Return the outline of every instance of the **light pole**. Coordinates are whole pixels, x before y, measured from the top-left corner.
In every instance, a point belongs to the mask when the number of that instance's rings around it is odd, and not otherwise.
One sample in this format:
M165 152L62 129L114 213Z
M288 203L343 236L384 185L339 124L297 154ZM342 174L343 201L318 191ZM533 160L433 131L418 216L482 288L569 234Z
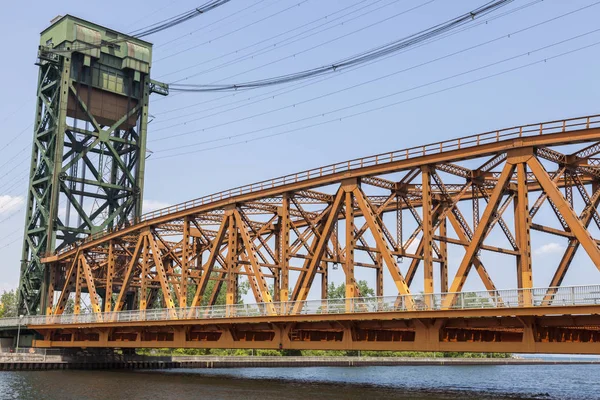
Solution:
M18 331L16 345L16 350L17 354L19 350L19 346L20 332L22 317L23 319L24 315L19 315L18 322Z

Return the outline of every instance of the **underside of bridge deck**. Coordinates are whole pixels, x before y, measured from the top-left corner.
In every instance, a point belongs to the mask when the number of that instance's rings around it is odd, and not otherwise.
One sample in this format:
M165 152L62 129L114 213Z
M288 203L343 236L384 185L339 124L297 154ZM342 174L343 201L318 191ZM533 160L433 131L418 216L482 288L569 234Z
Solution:
M600 354L600 306L568 307L536 309L531 308L410 312L368 313L363 314L226 318L217 320L191 320L118 323L107 322L79 325L75 324L38 326L34 327L45 339L36 341L35 345L41 347L175 348L227 348L353 350L442 351L534 353L565 353Z

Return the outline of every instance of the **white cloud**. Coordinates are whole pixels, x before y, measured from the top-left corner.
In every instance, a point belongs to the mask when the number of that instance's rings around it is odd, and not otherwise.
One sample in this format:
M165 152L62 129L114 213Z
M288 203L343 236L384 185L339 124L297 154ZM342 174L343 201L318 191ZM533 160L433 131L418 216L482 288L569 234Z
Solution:
M556 254L561 253L563 252L565 247L558 243L552 242L543 245L533 251L534 255L541 255Z
M155 200L148 199L144 199L143 202L143 213L145 213L163 208L168 207L172 204L169 203Z
M413 240L406 250L407 253L411 254L415 254L418 248L419 242L420 241L416 239L414 240ZM403 246L407 246L406 245L408 241L404 241Z
M24 202L24 197L22 196L0 195L0 214L5 214L20 208L20 207Z

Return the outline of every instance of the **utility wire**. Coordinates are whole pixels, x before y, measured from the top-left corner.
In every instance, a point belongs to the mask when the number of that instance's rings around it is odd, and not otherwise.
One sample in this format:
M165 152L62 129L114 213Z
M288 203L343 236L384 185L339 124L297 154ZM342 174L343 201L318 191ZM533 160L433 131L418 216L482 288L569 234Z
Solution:
M28 99L26 100L14 110L5 115L0 121L0 123L4 123L5 122L10 118L16 114L28 104L29 104L30 100Z
M543 63L599 45L600 41L529 63L479 78L415 97L387 104L359 112L321 122L276 133L218 146L156 157L154 160L169 158L241 144L273 137L331 123L377 111L426 97L469 85L478 82ZM171 148L157 151L155 153L193 147L214 142L240 137L301 122L357 107L404 93L462 76L521 57L528 56L535 53L599 31L600 28L595 30L524 53L483 66L407 89L337 109L288 122L231 136Z
M21 239L22 238L18 237L12 241L1 247L0 246L0 250L4 249L10 246L15 243Z
M225 98L234 96L237 94L228 94L230 95L225 95L218 98L214 98L202 101L202 102L192 104L187 106L174 109L170 111L160 112L154 114L159 115L165 113L167 113L197 106L198 105L209 103ZM156 100L153 102L155 103L159 101L168 100L182 94L182 91L171 95L167 97L163 97ZM368 5L358 10L361 10L383 0L367 0L372 2ZM196 66L204 64L203 61L202 63L193 65L184 69L173 72L174 73L181 72L181 71L193 68ZM199 75L208 71L202 71L200 72L182 79L177 82ZM159 79L163 79L165 77L173 73L169 73L159 77ZM284 40L273 44L273 46L277 45L286 41ZM266 39L265 41L271 40L277 36ZM254 54L261 50L257 50L256 52L246 55ZM256 55L261 55L267 52L263 52ZM234 52L243 50L244 49L239 49ZM285 44L287 45L293 43L293 42ZM305 24L307 25L313 24L311 23ZM259 41L253 45L260 43ZM337 12L346 10L343 9ZM396 2L400 0L393 0ZM307 32L313 29L309 29ZM234 62L239 59L235 59ZM252 47L252 45L247 47ZM362 0L361 2L366 1ZM334 13L329 15L336 14ZM345 15L352 14L350 13ZM323 17L327 18L328 16ZM315 20L314 22L319 20ZM287 40L291 38L285 39ZM539 0L537 1L543 1ZM365 15L367 14L362 14ZM340 18L335 18L338 19ZM282 47L284 46L279 46Z
M190 20L198 16L223 5L232 0L212 0L191 10L140 29L134 31L128 34L129 37L138 38L142 38L162 31L173 27ZM123 38L104 43L103 42L90 44L80 47L76 47L68 50L64 49L45 49L48 51L54 53L70 53L74 51L81 51L99 48L106 45L119 43L127 40L127 38Z
M26 127L26 128L19 132L12 138L2 147L0 149L0 153L10 146L13 143L18 139L28 130L33 127L33 122Z
M267 0L259 0L254 2L253 2L248 6L244 8L233 13L228 14L224 17L207 25L201 27L185 34L174 38L166 42L160 43L152 48L157 49L173 43L181 39L208 28L232 17L236 15L240 14L249 9L257 6L266 1ZM255 13L271 6L280 0L276 0L274 3L270 3L263 7L252 12ZM233 21L228 23L227 25L231 25L239 21L241 19L237 19ZM208 33L218 30L222 26L220 26L207 32Z
M466 48L414 65L404 69L400 70L350 86L295 103L273 109L256 114L248 116L206 127L201 129L202 132L224 126L277 112L283 110L293 108L309 102L321 99L369 84L443 60L499 41L504 39L508 39L514 36L555 21L588 8L592 6L587 6L540 22L518 30L497 37ZM216 113L207 116L203 116L177 124L171 124L167 127L163 128L155 129L154 132L158 132L187 124L199 120L228 111L227 110ZM195 131L181 133L167 136L155 139L151 142L161 141L175 137L187 136L196 133L201 130L193 130ZM236 108L246 107L249 103L244 105L235 107Z
M166 56L153 61L155 64L164 60L178 55L193 49L197 48L233 34L249 27L265 21L292 9L296 8L309 1L310 0L302 0L297 3L271 14L256 21L250 23L212 39L206 41L183 50L170 54Z
M549 19L516 31L511 32L466 48L408 67L404 69L400 70L347 87L330 92L298 102L266 111L256 114L202 128L203 132L216 128L270 114L287 109L294 108L300 105L324 98L366 85L422 67L487 45L492 44L504 39L508 39L514 36L557 20L573 13L573 11L560 16ZM207 116L203 116L177 124L172 124L167 127L154 130L156 132L187 124L188 123L207 118ZM154 142L182 136L190 135L197 132L193 131L191 132L183 133L162 137L154 140Z
M437 37L422 43L416 46L358 66L347 69L339 73L319 78L308 79L308 83L302 82L298 83L254 96L228 103L223 104L199 111L171 118L168 121L191 115L195 115L199 112L204 112L244 102L260 97L266 98L246 104L249 105L253 104L304 88L330 79L334 79L345 74L402 54L413 49L418 48L455 35L482 25L486 25L495 20L525 9L543 1L544 0L533 0L533 1L490 18L483 20L476 24L470 25L461 29ZM175 112L214 102L225 98L239 96L238 91L215 98L212 98L199 102L185 106L166 110L161 112L153 113L157 116ZM217 115L222 113L240 108L241 107L233 107L218 113L211 114L205 117ZM158 120L153 124L159 124L168 120ZM174 95L182 94L181 92Z
M23 183L22 180L26 178L28 176L29 172L30 171L21 171L24 172L16 176L13 179L1 186L0 185L0 189L4 192L8 193L18 186L18 185Z
M22 153L31 148L31 143L30 143L23 148L12 156L11 158L7 160L1 165L0 166L0 170L1 170L10 163L17 158L21 156Z
M342 18L362 10L380 2L384 0L361 0L358 2L350 5L339 10L286 31L259 41L253 43L242 48L237 49L228 53L202 61L202 62L161 75L159 79L203 65L213 62L233 54L238 54L243 51L269 41L288 34L311 25L322 20L326 20L326 22L303 31L295 35L261 48L245 55L228 62L236 62L245 58L256 54L265 49L269 49L274 48L278 49L282 47L281 44L300 35L310 32L321 27L332 23ZM331 17L342 12L355 7L366 2L370 2L364 6L338 17L332 19ZM384 5L387 6L397 2L396 0ZM361 14L362 17L367 14ZM192 77L197 75L192 75Z
M230 66L250 59L254 59L263 55L290 45L335 28L346 24L351 21L358 19L396 3L401 0L394 0L394 1L363 13L357 16L341 22L334 26L330 26L299 38L288 41L303 34L298 34L276 43L272 46L270 45L256 51L201 71L187 77L179 79L173 82L174 84ZM240 72L215 82L210 82L212 84L251 72L290 58L294 58L301 54L314 50L383 23L423 7L435 1L436 0L428 0L426 2L402 11L375 22L326 41L322 41L313 46L293 54L259 66L246 71ZM376 0L367 7L377 3L380 0ZM316 27L307 31L308 32L313 31ZM327 25L329 23L324 23L319 26Z
M0 242L7 239L13 238L15 233L18 233L19 237L22 233L20 232L24 229L21 227L18 228L6 234L1 238L0 237Z
M252 89L296 81L340 70L376 59L417 44L424 41L457 28L511 3L514 0L496 0L453 19L402 39L397 40L352 56L329 65L325 65L320 67L291 74L266 79L234 84L219 84L199 85L174 83L170 84L170 90L186 92L200 92L233 91L245 89Z
M263 55L282 48L332 29L346 24L351 21L361 18L369 14L380 10L393 4L400 0L394 0L394 1L363 13L357 16L341 22L336 25L328 27L290 41L288 40L303 35L298 34L274 44L277 46L266 46L261 49L251 53L198 72L172 82L174 84L227 67L250 59L254 59ZM243 71L211 83L212 84L216 83L255 71L287 59L294 58L300 55L330 44L350 36L398 17L425 6L436 0L430 0L426 2L387 17L383 19L331 39L324 41L295 53L253 68L249 70ZM368 6L371 6L379 1L375 1ZM314 30L310 29L307 32ZM322 26L328 23L320 25Z

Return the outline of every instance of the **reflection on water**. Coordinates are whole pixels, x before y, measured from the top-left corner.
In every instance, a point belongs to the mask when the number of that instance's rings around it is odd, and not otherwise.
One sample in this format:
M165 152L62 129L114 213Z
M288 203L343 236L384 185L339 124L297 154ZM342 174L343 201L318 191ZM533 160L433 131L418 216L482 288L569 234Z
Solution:
M67 371L10 372L0 372L0 399L167 399L276 399L361 399L514 399L518 398L589 399L600 398L600 365L542 365L538 366L416 366L340 368L334 367L273 369L263 368L233 369L197 369L157 371Z

